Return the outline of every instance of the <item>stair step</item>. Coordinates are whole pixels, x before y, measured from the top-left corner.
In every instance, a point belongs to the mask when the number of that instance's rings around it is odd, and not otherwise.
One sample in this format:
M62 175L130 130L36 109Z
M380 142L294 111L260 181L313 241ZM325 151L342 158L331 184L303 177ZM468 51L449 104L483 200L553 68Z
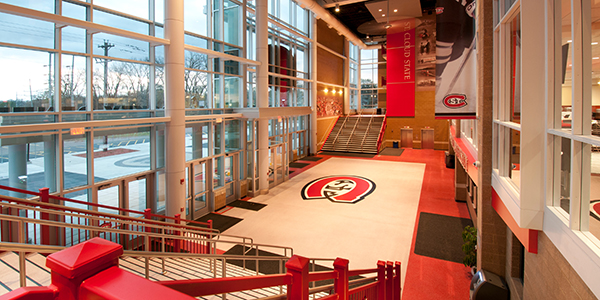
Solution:
M19 254L12 252L6 252L0 255L0 294L4 294L13 290L20 288L19 263ZM46 286L50 284L50 271L45 265L45 259L44 257L36 253L26 255L26 263L25 267L27 274L26 286L30 287L41 286Z

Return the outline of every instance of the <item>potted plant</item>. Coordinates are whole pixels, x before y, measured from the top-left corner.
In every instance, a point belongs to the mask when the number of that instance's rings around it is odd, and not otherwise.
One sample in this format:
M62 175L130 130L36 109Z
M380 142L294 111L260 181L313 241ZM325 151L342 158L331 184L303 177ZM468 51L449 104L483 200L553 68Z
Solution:
M462 246L462 250L465 254L463 261L464 265L471 268L473 273L474 273L476 267L477 261L477 228L470 226L466 226L462 233L462 238L464 242Z

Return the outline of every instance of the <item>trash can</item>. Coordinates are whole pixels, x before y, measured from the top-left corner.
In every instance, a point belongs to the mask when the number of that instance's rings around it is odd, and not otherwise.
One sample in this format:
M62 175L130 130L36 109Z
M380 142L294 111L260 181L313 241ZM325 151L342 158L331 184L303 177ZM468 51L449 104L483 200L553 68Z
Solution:
M399 144L398 141L393 141L393 148L399 148Z
M454 155L450 155L449 151L445 151L445 160L446 168L454 169L455 167L455 157Z
M486 271L482 269L475 273L471 281L470 286L470 300L509 300L509 294L508 289L506 284L502 278L496 274Z

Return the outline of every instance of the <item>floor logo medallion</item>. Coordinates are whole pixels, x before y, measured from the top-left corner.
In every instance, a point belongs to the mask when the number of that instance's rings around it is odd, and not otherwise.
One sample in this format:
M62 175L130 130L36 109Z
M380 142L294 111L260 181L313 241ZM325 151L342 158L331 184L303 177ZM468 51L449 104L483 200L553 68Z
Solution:
M363 177L350 175L343 176L339 175L331 176L322 177L312 181L304 186L301 192L302 198L305 200L327 199L333 202L351 203L355 203L363 199L374 191L376 186L374 182L369 179Z

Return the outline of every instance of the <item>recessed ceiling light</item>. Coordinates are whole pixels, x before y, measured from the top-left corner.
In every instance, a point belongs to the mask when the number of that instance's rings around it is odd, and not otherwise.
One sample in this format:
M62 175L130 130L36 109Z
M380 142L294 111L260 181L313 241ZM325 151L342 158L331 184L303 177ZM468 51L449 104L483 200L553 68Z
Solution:
M591 45L598 45L598 42L592 42Z
M336 4L335 9L336 12L339 12L340 10L339 4Z
M569 43L570 43L573 41L571 40L566 41Z
M397 11L398 13L398 9L394 9L395 14Z
M385 14L382 14L382 17L385 17Z
M600 57L593 57L594 58L591 58L595 60L600 59Z
M379 11L380 12L383 10L380 8Z

